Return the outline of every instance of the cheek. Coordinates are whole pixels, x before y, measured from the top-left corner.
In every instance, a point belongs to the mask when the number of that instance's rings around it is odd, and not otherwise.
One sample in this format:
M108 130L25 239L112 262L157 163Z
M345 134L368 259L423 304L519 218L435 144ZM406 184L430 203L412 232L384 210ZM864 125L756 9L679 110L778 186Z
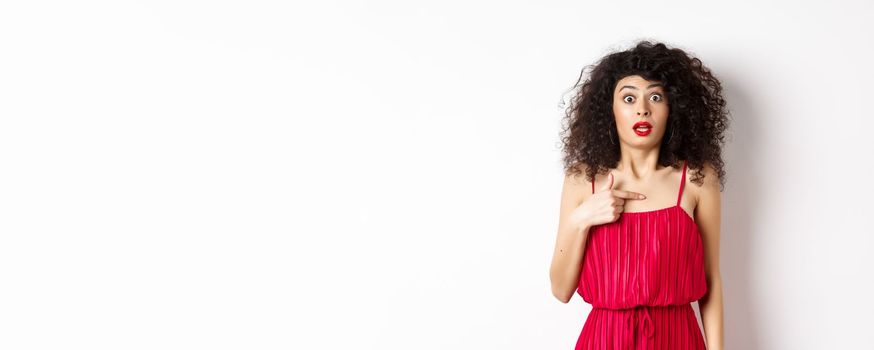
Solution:
M623 104L615 104L614 102L613 111L615 116L619 119L625 119L625 117L632 116L635 114L633 106L631 106Z
M659 112L656 116L656 122L660 124L661 125L667 125L669 119L668 114L668 110L666 109L664 110Z
M636 120L635 117L635 112L633 108L628 106L622 105L616 106L615 104L613 110L615 118L615 122L617 126L621 130L626 129L631 126L631 122Z

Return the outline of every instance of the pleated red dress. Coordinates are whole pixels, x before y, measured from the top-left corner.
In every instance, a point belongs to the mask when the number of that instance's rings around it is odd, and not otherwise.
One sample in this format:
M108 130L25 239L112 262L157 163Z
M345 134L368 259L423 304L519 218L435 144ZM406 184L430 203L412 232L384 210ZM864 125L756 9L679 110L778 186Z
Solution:
M685 160L676 206L641 212L623 212L616 221L590 228L586 243L577 293L593 307L586 320L576 345L576 350L642 349L651 350L675 350L706 349L703 335L698 325L691 303L702 298L708 290L704 267L704 250L698 227L694 220L680 205L686 177L687 162Z

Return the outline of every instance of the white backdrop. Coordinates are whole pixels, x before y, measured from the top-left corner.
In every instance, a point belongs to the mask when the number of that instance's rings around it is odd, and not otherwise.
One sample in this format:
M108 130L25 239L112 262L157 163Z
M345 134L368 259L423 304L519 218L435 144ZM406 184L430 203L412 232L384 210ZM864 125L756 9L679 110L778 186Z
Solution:
M324 1L308 5L275 1L9 1L0 6L0 349L572 349L590 308L578 295L564 305L551 296L548 272L556 232L562 175L558 134L563 110L558 106L584 66L641 38L656 39L698 55L722 81L733 117L726 152L728 180L723 197L722 259L727 349L874 349L869 335L874 322L874 240L871 226L872 122L874 4L866 2L720 4L631 2L495 2Z

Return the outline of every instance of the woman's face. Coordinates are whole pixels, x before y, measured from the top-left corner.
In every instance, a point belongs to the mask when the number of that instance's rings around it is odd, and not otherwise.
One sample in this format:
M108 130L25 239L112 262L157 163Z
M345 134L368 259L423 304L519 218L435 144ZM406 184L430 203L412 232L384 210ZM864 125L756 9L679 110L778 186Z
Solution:
M665 133L669 111L669 107L664 87L659 82L646 80L639 76L635 75L626 77L617 82L614 90L613 105L613 111L620 141L625 144L637 148L650 148L659 145Z

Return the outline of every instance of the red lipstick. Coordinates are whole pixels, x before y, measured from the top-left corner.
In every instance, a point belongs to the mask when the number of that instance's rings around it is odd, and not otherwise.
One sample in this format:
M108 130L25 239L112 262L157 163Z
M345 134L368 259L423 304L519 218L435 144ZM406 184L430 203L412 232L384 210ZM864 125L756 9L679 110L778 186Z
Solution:
M645 121L641 121L643 122L638 122L633 125L633 129L636 134L640 136L646 136L650 134L652 130L652 125Z

